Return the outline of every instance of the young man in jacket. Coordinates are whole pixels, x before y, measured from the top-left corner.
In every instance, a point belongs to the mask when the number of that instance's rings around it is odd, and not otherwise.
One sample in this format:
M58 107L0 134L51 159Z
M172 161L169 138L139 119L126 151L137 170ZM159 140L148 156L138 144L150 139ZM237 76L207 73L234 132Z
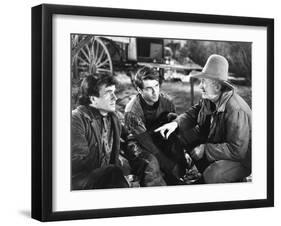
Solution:
M195 162L197 167L203 174L204 183L217 183L238 182L242 180L251 173L251 109L247 104L235 91L232 85L227 82L228 74L228 62L223 56L217 55L211 55L208 59L201 73L194 75L193 77L201 79L200 88L202 91L202 98L199 103L186 112L179 116L174 121L163 126L155 130L155 132L160 132L163 137L167 138L176 130L181 141L190 152L191 156Z
M164 140L158 134L153 132L154 129L168 122L175 111L174 105L168 96L160 92L159 77L159 72L155 69L147 67L142 67L137 73L135 79L135 83L138 93L126 106L125 111L125 124L130 134L128 145L128 157L131 167L140 179L141 186L162 186L168 184L177 184L182 182L178 179L185 174L186 164L183 149L174 138L168 141Z
M79 101L79 105L76 109L72 111L71 137L72 179L72 190L107 188L113 188L128 187L128 183L124 177L119 158L120 145L121 125L119 120L115 111L116 103L115 89L116 82L113 76L106 74L93 74L84 78L81 87L81 95Z

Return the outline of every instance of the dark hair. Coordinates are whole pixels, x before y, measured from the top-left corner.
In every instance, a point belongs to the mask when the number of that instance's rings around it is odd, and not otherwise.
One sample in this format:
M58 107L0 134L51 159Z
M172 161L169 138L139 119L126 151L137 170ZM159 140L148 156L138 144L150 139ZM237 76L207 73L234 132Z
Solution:
M93 73L84 78L81 84L80 89L80 95L78 101L79 104L88 106L91 102L90 100L90 96L94 96L99 97L99 93L101 86L106 85L106 87L119 84L118 83L117 80L111 74L105 73Z
M143 81L146 80L155 80L159 81L159 75L160 77L159 71L155 68L153 68L147 67L146 66L138 70L136 74L134 84L135 82L136 87L143 89Z

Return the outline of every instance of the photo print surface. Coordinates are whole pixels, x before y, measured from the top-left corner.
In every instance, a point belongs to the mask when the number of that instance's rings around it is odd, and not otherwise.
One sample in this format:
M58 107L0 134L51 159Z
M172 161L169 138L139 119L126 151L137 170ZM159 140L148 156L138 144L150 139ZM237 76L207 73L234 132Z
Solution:
M246 183L252 181L251 162L251 144L252 68L252 42L217 41L189 39L177 39L149 37L111 36L89 34L70 34L71 52L71 190L78 190L167 186L191 186L197 184L232 183Z

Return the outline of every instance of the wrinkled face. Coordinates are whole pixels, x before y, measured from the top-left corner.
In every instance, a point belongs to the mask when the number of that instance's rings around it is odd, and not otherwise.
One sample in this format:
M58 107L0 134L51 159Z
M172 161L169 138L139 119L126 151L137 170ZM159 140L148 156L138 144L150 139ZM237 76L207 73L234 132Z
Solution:
M220 94L221 86L217 83L209 79L201 79L201 81L199 87L201 89L202 93L202 98L204 99L208 99L213 100Z
M159 97L160 90L159 83L157 80L143 80L143 89L138 89L139 93L141 94L143 98L147 103L147 104L152 105L158 101Z
M91 99L92 104L89 105L92 106L99 110L102 114L106 114L109 112L114 112L116 109L116 102L117 98L115 94L115 85L110 86L106 87L106 85L102 85L99 91L99 97L92 96L90 99Z

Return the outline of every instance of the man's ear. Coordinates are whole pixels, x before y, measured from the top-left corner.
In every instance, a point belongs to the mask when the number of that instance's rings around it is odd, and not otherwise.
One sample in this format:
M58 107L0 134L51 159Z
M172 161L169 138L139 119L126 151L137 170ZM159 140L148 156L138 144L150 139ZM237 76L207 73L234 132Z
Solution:
M89 97L91 104L90 105L94 107L96 106L96 102L97 98L98 97L92 96Z
M138 93L141 93L141 90L138 86L137 89Z
M218 82L218 84L217 82L215 86L217 91L221 91L222 88L222 84Z
M223 91L222 90L223 85L220 83L219 84L219 91Z

